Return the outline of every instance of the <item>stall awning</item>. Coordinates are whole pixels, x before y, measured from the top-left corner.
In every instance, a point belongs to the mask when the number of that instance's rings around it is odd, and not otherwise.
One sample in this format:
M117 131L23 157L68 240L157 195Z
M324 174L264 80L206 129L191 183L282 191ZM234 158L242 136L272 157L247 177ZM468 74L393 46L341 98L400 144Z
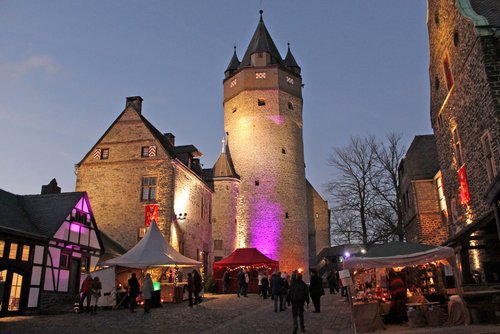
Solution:
M412 266L424 264L430 262L445 259L452 262L455 256L453 248L449 247L434 246L401 242L392 242L378 245L372 245L363 256L354 256L344 261L344 269L361 268L376 268L399 267Z
M143 269L152 267L175 266L181 267L192 266L201 266L201 262L194 260L183 255L176 251L165 239L154 220L153 220L144 237L131 249L123 255L101 263L99 264L106 266L111 266L116 265L131 268L139 268Z
M278 268L279 262L271 259L261 253L258 249L254 248L238 248L232 253L228 256L220 261L214 262L214 268L219 267L231 267L231 268L243 266L256 266L265 265L269 266L273 268Z

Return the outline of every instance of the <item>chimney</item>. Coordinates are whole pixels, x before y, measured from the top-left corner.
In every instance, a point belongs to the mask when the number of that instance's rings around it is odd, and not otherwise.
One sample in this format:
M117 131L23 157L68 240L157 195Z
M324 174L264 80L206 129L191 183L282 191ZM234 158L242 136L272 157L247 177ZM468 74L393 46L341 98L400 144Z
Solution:
M46 185L42 185L41 189L41 193L42 195L49 194L59 194L61 193L61 189L62 188L58 187L56 179L54 179L56 178L52 179L50 183Z
M175 136L171 133L165 133L164 135L172 146L175 147Z
M126 108L130 106L132 106L140 115L142 111L142 102L143 100L141 96L134 96L130 97L127 97L126 100Z

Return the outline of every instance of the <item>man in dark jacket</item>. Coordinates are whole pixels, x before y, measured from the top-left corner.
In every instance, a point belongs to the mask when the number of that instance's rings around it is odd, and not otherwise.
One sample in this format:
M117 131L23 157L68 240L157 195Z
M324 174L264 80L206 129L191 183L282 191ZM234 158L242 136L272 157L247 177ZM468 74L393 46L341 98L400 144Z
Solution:
M137 296L139 296L140 292L140 286L137 278L136 277L136 273L132 273L131 277L128 281L129 288L128 293L129 291L130 304L129 306L130 312L135 312L136 300Z
M240 270L238 274L238 285L237 296L240 297L240 294L244 296L246 295L246 291L245 287L246 285L246 281L245 274L243 268L240 268Z
M280 306L279 311L284 311L283 307L282 309L283 303L283 297L282 293L283 281L279 272L274 272L271 278L271 288L272 298L274 302L274 311L278 313L278 305Z
M202 290L202 278L198 271L195 269L194 271L193 269L193 273L194 293L194 305L200 304L202 301L202 297L201 299L200 294Z
M311 276L309 289L311 298L315 309L313 312L316 313L320 313L320 299L323 294L324 296L324 290L323 285L322 278L318 276L316 269L312 269L311 272Z
M296 274L292 275L292 283L290 287L289 294L289 298L292 304L293 328L294 326L293 333L296 334L298 330L298 323L297 318L299 318L300 324L301 332L305 332L304 317L304 303L307 303L307 306L309 306L309 290L307 284L302 281L302 276L301 272Z

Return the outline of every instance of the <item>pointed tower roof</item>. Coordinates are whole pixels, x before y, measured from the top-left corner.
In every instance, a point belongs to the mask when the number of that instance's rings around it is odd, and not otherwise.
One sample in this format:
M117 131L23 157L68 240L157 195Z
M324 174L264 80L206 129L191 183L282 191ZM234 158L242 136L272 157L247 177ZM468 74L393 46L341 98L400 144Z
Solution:
M239 175L235 171L233 163L227 146L224 139L222 141L222 151L218 159L214 165L213 170L213 178L217 178L226 177L235 178L239 179Z
M251 55L257 52L268 52L271 56L271 60L270 64L279 64L284 65L284 63L277 48L272 39L263 21L262 15L263 11L260 9L260 19L258 25L250 42L246 52L239 67L240 68L252 65L251 64Z
M234 46L234 52L232 57L230 61L228 66L224 72L226 76L230 75L233 72L239 68L240 62L237 56L236 51L236 46Z
M285 59L284 58L285 65L292 69L296 71L300 74L301 69L299 65L297 63L290 49L290 43L288 43L288 50Z

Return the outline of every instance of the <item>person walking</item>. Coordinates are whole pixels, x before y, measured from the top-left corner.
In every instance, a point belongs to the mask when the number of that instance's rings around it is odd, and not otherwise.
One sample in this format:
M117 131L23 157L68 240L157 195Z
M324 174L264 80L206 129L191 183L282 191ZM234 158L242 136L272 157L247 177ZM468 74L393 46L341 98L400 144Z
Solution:
M287 308L286 303L287 305L287 297L289 289L288 276L286 272L284 272L281 274L282 282L281 291L281 295L282 297L280 301L282 310L286 310Z
M99 297L101 296L102 285L100 281L98 276L95 276L93 280L91 286L91 314L96 314L97 310Z
M245 282L244 287L244 297L247 297L248 290L249 284L249 275L247 271L245 270L243 271L244 273Z
M322 279L317 273L316 269L312 269L311 271L310 286L309 285L310 296L312 300L315 310L312 312L316 313L320 313L320 299L323 294L324 296L324 291Z
M267 299L268 292L269 286L269 278L268 280L267 275L264 274L261 279L261 291L263 299Z
M85 301L86 301L86 305L85 312L86 313L90 312L91 292L92 284L93 280L91 275L89 274L88 274L85 279L82 283L80 291L81 296L80 297L79 307L80 309L80 313L83 313L83 306Z
M225 294L229 291L230 281L230 275L229 268L226 268L226 269L223 276L223 294Z
M293 329L293 333L296 334L299 328L298 324L300 321L300 326L301 332L305 332L304 311L304 302L309 306L309 290L307 284L303 282L301 273L297 273L292 276L292 282L290 288L289 295L289 299L292 305Z
M187 287L188 295L189 307L193 307L193 299L194 287L194 283L192 273L188 273L187 276Z
M240 270L238 274L238 285L237 296L240 297L240 295L246 296L246 289L245 284L246 286L246 276L243 268L240 268Z
M271 278L271 290L272 296L274 303L274 311L278 313L278 304L279 306L279 311L283 311L282 307L283 301L282 289L283 281L281 277L281 273L279 272L274 272Z
M329 272L326 278L328 283L329 291L330 294L334 294L336 293L335 291L337 288L336 276L333 270Z
M200 304L202 301L202 297L201 299L200 294L202 290L202 278L201 276L196 269L194 271L193 269L193 273L194 293L194 305Z
M147 273L145 278L143 282L142 291L144 302L144 313L150 313L151 305L151 301L154 289L153 284L150 273Z
M262 296L262 279L264 275L262 272L259 272L258 275L258 279L257 277L258 283L258 293L259 297Z
M131 277L128 281L128 285L129 287L128 291L129 295L129 308L130 312L135 312L136 300L137 296L139 296L140 292L140 286L138 281L136 277L136 273L132 273Z

